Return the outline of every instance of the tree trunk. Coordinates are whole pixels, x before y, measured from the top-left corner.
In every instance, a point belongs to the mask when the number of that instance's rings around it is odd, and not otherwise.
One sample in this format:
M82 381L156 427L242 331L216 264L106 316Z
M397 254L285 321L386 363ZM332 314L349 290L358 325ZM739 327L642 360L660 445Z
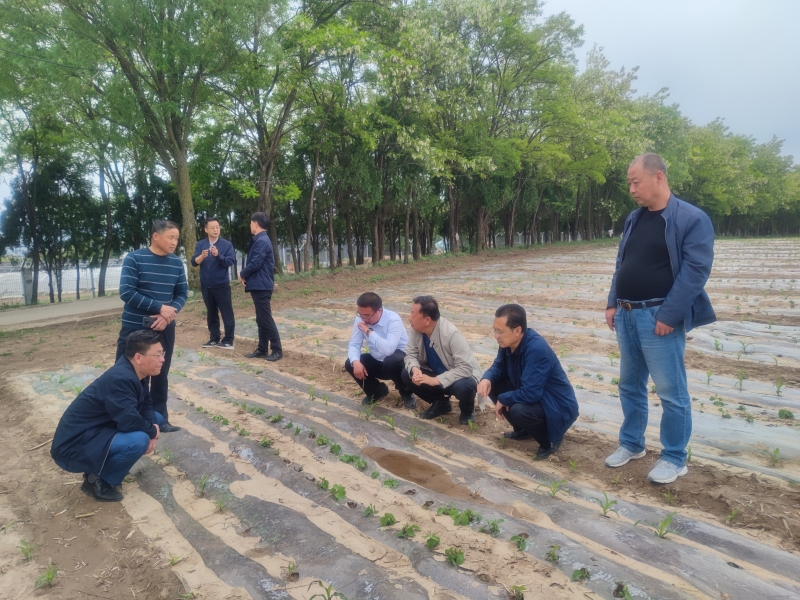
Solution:
M182 234L185 255L190 257L194 250L197 241L196 232L196 219L191 192L191 182L189 172L189 166L184 152L175 150L176 179L176 186L180 203L182 216ZM191 266L189 261L188 276L188 281L190 289L199 289L199 268Z
M373 219L373 250L372 263L376 265L379 261L379 247L380 243L379 238L379 207L376 206L374 210Z
M409 198L406 206L405 219L405 236L404 253L403 264L409 264L410 242L410 218L411 206L413 199L413 192L410 188L409 193Z
M415 207L413 210L413 259L416 261L420 260L421 255L421 251L419 233L419 218L418 211Z
M306 236L306 242L304 248L304 270L307 271L311 270L310 256L309 252L312 239L312 231L315 194L319 167L319 149L317 148L315 152L315 162L311 184L311 188L308 205Z
M334 244L335 244L334 235L334 229L333 225L334 219L334 213L333 200L332 198L328 208L328 226L329 248L329 268L332 270L336 268L336 256Z
M293 224L291 206L291 201L287 205L287 228L289 236L290 245L295 275L303 270L301 269L297 252L297 247L296 240L293 228Z
M98 170L99 174L99 189L105 210L106 222L106 227L102 258L99 272L98 291L98 297L105 296L105 282L112 244L113 227L111 205L110 199L105 184L105 158L101 156Z
M349 208L345 213L346 225L347 251L348 251L348 266L354 268L356 264L353 243L353 235L351 219L351 212Z
M76 247L75 251L75 255L76 277L76 300L80 300L80 265L78 253Z
M447 187L449 208L449 229L448 233L449 241L449 250L452 252L458 252L458 245L456 235L456 202L452 185L448 183Z

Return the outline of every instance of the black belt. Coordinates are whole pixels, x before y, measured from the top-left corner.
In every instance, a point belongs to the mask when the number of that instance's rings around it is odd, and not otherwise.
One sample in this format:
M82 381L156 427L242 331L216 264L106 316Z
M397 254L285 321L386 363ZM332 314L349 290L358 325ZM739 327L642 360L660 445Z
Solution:
M629 310L647 308L662 305L664 301L662 300L643 301L629 302L619 301L618 299L617 305L625 310Z

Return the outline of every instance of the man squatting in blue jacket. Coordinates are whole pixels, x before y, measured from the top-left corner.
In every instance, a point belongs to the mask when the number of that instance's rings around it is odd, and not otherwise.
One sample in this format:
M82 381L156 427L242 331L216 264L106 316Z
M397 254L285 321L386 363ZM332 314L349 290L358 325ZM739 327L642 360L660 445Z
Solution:
M164 417L154 410L149 390L143 381L160 373L165 361L165 354L161 342L162 334L151 329L140 329L129 334L126 339L124 353L111 368L94 381L73 400L60 419L51 447L51 455L58 466L69 472L83 472L84 480L81 490L100 501L114 502L122 500L123 496L117 489L131 468L140 457L152 451L159 436Z
M506 438L517 440L535 439L539 444L537 459L543 459L557 451L562 444L565 433L578 417L578 405L574 391L557 357L547 342L532 329L527 327L526 311L519 304L507 304L498 308L495 314L492 332L499 345L498 354L493 364L484 374L477 388L477 393L492 400L495 404L495 412L498 418L506 418L514 431L503 434Z
M197 242L191 261L194 266L199 266L202 296L207 310L207 325L210 335L210 340L201 346L205 348L220 348L230 350L234 349L235 318L232 305L229 270L236 260L234 248L230 242L220 237L220 223L217 217L210 217L206 220L204 228L208 238ZM225 334L221 339L220 324L220 313L224 324Z
M660 439L663 448L658 461L647 477L652 483L667 484L686 474L687 447L692 429L691 407L684 361L686 331L717 320L704 288L711 271L713 260L714 231L709 217L701 210L675 197L669 189L666 163L658 154L644 154L635 158L627 170L630 194L641 207L629 215L624 226L605 314L609 329L616 331L620 352L620 371L619 392L624 418L619 435L619 448L605 460L606 466L617 468L645 455L645 431L648 421L647 375L652 377L662 408Z

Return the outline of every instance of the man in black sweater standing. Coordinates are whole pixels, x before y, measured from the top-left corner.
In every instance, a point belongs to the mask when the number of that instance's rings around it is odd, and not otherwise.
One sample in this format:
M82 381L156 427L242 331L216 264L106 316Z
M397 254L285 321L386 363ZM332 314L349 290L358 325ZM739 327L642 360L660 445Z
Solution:
M232 243L220 237L220 224L217 217L211 217L206 220L204 230L208 237L197 242L191 261L193 265L200 267L200 280L203 299L207 309L207 324L211 338L201 347L208 348L234 349L235 318L232 305L230 283L230 267L236 260ZM221 340L220 323L220 312L224 323L225 335Z
M256 321L258 327L259 343L255 351L244 356L248 358L263 358L268 361L276 361L282 359L282 348L278 330L271 313L271 298L274 288L274 254L271 241L266 231L268 224L268 216L262 212L254 212L251 217L250 227L253 237L248 252L246 265L240 272L240 281L245 287L245 292L250 293L255 305Z

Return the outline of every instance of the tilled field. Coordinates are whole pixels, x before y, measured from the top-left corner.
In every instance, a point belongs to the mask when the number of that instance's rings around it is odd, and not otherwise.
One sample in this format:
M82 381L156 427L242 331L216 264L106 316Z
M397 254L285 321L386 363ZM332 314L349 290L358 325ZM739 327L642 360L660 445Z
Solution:
M36 445L47 441L63 408L109 363L115 324L94 324L64 336L64 356L50 367L31 351L32 368L7 372L2 406L21 414L1 443L22 451L0 486L0 565L8 598L27 598L48 557L59 564L60 582L44 596L123 598L173 598L309 598L336 592L351 599L508 598L517 590L528 598L609 598L630 596L634 598L800 598L800 429L786 411L800 416L800 306L798 244L792 240L718 241L715 268L707 288L720 321L689 333L687 354L694 421L689 474L670 486L652 486L645 475L657 458L660 411L657 391L652 393L647 457L617 470L604 468L603 460L615 447L621 415L615 379L618 375L617 345L602 316L616 249L609 246L586 246L561 252L520 252L411 277L367 277L275 307L287 357L276 365L245 359L256 331L246 314L237 323L237 351L197 351L204 334L201 304L186 308L171 372L173 422L184 430L162 436L156 455L142 459L123 488L123 507L99 506L78 491L74 475L61 472ZM544 462L533 461L536 442L503 442L508 425L479 410L475 428L459 426L456 413L428 422L401 408L396 392L369 412L360 405L361 392L342 369L358 293L376 290L390 308L406 315L413 295L433 292L447 317L459 326L486 367L497 351L489 331L496 306L517 301L529 310L529 324L549 340L577 389L582 414L557 455ZM108 549L106 559L84 560L68 554L69 544ZM26 562L13 547L35 534L41 550ZM27 338L7 352L23 355L37 344ZM237 309L249 301L237 295Z

